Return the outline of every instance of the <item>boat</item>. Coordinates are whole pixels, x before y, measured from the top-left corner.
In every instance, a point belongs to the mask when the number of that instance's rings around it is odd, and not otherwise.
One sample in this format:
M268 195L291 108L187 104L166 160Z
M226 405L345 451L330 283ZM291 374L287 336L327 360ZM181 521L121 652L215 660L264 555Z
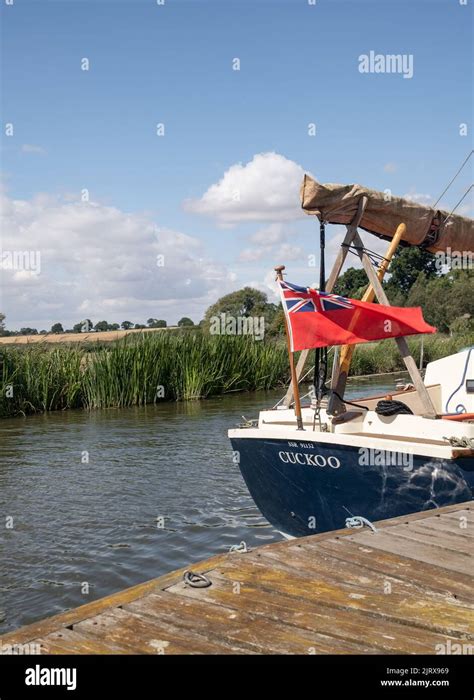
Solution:
M278 405L260 411L258 419L248 420L228 432L234 455L251 496L266 519L286 537L299 537L351 526L372 526L375 521L472 500L474 485L474 346L428 364L423 378L410 354L404 337L395 338L411 378L410 383L384 396L370 396L351 401L344 395L350 364L348 346L336 347L331 380L326 380L324 353L317 351L312 391L306 405L299 399L299 383L302 379L308 350L301 352L297 367L289 344L291 384L286 396ZM474 247L473 221L461 216L454 219L446 213L398 199L383 203L380 195L360 186L319 185L306 176L301 190L303 210L320 218L321 231L321 272L320 287L326 294L332 290L350 248L358 254L368 275L369 287L364 298L389 304L380 281L398 244L420 245L432 250L462 249L472 251ZM324 227L326 222L346 223L347 233L326 284L324 276ZM359 226L373 234L389 240L390 246L377 272L357 230ZM282 280L284 266L278 266L277 277Z

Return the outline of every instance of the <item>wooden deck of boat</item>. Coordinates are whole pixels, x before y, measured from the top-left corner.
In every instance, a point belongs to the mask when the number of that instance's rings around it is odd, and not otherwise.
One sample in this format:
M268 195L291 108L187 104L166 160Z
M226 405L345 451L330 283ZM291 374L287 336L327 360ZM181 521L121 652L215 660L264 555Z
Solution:
M474 644L474 593L472 585L474 530L472 502L379 522L375 533L369 529L343 530L262 546L248 552L223 554L191 566L193 571L204 573L213 584L206 588L190 588L183 581L183 569L9 633L0 638L0 644L39 644L43 654L79 653L126 654L325 654L436 653L437 645Z

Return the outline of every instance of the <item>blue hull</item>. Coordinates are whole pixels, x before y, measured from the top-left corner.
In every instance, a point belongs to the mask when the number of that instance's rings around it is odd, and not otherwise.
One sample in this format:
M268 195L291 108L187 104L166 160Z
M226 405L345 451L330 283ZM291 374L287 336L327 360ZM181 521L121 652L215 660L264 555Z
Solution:
M345 527L345 519L351 515L364 517L374 521L467 501L473 497L474 481L474 458L462 458L457 461L395 453L361 453L359 447L283 440L279 439L231 438L233 450L239 455L239 466L250 493L260 511L277 530L293 536L303 536Z

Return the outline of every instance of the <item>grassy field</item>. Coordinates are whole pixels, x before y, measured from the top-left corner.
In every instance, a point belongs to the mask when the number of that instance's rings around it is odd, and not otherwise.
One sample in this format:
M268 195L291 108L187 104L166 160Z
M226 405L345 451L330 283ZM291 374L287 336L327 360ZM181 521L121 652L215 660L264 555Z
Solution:
M94 345L31 345L15 347L0 347L0 416L24 415L29 413L76 408L88 409L142 405L165 400L193 400L231 392L273 388L284 385L288 380L289 369L285 341L255 341L247 336L209 336L198 333L142 333L130 335L111 344ZM361 375L397 371L405 368L393 339L356 347L350 374ZM424 338L424 363L453 353L474 343L474 337L450 337L438 335ZM418 363L421 338L407 339L414 358Z
M0 337L0 346L5 345L55 344L85 343L88 342L114 342L130 335L144 333L152 333L161 331L174 330L174 326L167 328L155 328L135 329L112 331L81 333L52 333L32 335L6 336Z

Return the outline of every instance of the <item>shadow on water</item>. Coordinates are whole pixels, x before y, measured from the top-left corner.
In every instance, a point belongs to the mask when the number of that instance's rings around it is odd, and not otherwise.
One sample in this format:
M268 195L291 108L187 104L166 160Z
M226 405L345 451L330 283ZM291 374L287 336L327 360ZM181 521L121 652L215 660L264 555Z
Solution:
M91 412L75 411L1 420L0 471L0 507L4 518L13 517L13 528L3 528L0 537L0 629L1 633L92 600L216 554L243 540L251 547L282 539L260 514L249 495L237 466L233 462L226 430L240 422L242 416L256 417L260 408L273 406L283 394L279 391L230 395L201 401ZM352 381L347 395L355 397L368 393L379 393L394 385L394 376Z

